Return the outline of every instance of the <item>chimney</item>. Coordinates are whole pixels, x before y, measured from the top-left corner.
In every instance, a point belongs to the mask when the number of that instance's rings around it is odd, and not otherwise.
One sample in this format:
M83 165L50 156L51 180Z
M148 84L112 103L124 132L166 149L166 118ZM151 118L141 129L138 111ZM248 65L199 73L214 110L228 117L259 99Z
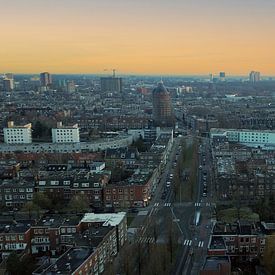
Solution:
M57 128L61 128L62 126L62 122L57 122Z
M10 128L14 127L14 122L12 121L8 121L8 128Z

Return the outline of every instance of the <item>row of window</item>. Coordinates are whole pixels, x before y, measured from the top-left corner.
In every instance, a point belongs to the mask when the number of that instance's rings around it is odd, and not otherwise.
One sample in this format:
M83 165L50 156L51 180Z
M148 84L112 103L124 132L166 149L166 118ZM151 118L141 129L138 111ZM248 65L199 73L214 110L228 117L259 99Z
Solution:
M11 192L15 193L19 192L21 193L26 192L30 193L33 192L33 188L11 188L13 189L9 188L5 188L4 191L6 193L11 193Z
M3 240L8 241L17 241L17 236L19 241L23 241L24 239L24 235L6 235L4 236L0 236L0 241L5 241Z
M24 199L31 200L33 198L33 194L28 194L24 195L5 195L5 200L9 200ZM2 196L0 194L0 200L2 200Z

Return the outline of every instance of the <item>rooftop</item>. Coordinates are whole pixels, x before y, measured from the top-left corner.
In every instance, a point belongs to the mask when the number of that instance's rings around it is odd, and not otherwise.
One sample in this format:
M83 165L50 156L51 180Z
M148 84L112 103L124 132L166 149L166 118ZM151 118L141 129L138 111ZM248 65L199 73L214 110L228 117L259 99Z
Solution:
M126 215L126 212L119 212L117 213L104 213L100 214L92 213L86 213L82 219L81 222L103 222L103 226L115 226L120 224Z
M61 274L71 274L93 253L93 249L86 247L74 247L69 250L62 255L57 261L40 274L48 275Z
M0 233L23 233L27 231L35 222L34 220L14 220L8 219L6 220L1 220L0 223Z
M204 264L203 269L204 270L220 270L220 265L223 264L229 264L230 262L229 257L223 256L213 256L211 257L207 257Z
M211 239L210 246L209 244L209 249L222 250L226 250L225 242L224 241L223 237L219 236L212 236Z

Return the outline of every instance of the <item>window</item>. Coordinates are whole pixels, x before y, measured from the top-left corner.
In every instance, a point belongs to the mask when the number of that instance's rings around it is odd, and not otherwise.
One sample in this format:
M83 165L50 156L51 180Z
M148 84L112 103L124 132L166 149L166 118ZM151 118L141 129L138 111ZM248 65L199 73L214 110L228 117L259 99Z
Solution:
M59 181L53 181L55 180L49 182L51 183L49 184L54 185L59 185Z

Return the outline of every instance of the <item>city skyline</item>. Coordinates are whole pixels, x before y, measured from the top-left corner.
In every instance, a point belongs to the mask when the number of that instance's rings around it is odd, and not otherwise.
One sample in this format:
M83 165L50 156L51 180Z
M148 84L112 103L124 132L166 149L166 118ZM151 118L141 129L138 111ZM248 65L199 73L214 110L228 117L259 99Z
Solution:
M11 2L5 2L5 14L1 15L0 21L2 28L2 41L0 49L0 57L2 61L0 65L0 72L29 73L48 71L54 74L63 73L90 73L103 74L105 69L115 68L122 74L133 73L137 74L206 75L212 72L217 73L221 71L228 72L232 75L246 75L253 70L258 70L264 75L275 75L275 57L272 53L275 45L275 39L271 37L274 32L275 20L274 14L275 8L273 1L266 1L252 0L247 6L247 1L220 1L200 0L183 2L176 0L172 1L154 0L150 1L100 0L89 1L85 0L75 1L70 0L52 1L23 1L15 0Z

